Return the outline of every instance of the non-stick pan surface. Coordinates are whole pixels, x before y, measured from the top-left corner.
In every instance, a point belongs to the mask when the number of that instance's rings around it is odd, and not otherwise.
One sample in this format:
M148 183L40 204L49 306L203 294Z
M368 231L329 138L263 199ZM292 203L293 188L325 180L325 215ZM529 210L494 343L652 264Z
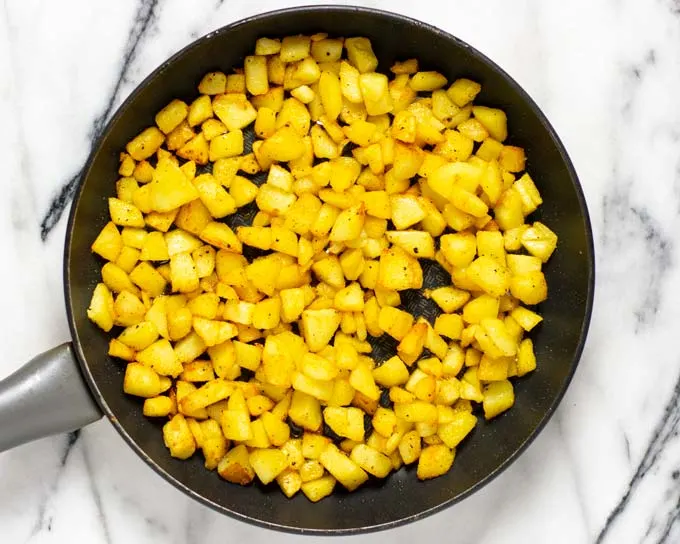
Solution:
M248 19L209 34L185 48L151 74L124 103L109 124L86 167L70 217L65 250L65 291L75 349L83 372L101 408L131 447L164 478L200 502L240 519L272 528L301 532L349 533L390 527L428 515L468 495L494 477L522 452L554 412L575 370L585 339L592 303L594 272L592 238L586 205L574 170L557 136L533 101L508 75L469 45L435 28L407 18L374 10L340 7L316 7L285 10ZM142 416L140 400L122 394L123 365L107 356L108 337L87 320L86 311L94 285L100 280L101 263L89 248L96 234L107 220L107 198L114 193L119 153L129 139L154 121L154 114L173 98L193 99L201 75L210 70L228 71L240 65L258 37L319 32L342 36L360 35L370 37L383 71L396 59L419 58L422 69L438 69L451 79L465 76L480 82L483 90L477 102L502 108L508 113L511 143L526 148L529 169L545 200L536 218L545 222L559 235L559 247L545 269L550 289L549 299L539 307L545 321L533 335L538 363L537 372L515 382L516 406L489 424L483 420L459 449L451 472L428 482L417 481L414 469L403 469L382 482L366 486L351 494L338 491L331 497L313 506L301 493L290 501L276 487L240 486L229 484L204 468L200 454L185 462L171 458L162 441L161 424ZM432 311L415 292L404 297L407 308L420 314ZM434 265L425 269L425 287L448 281Z

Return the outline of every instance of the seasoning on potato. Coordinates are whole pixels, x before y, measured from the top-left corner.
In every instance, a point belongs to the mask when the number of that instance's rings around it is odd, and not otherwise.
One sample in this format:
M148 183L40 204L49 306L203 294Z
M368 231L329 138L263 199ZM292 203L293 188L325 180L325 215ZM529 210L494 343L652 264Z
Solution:
M155 123L130 140L120 158L120 178L108 201L110 220L93 241L91 250L102 259L102 281L94 288L87 318L111 335L109 354L125 362L124 393L139 397L145 417L164 418L163 439L173 458L188 459L200 449L207 469L236 484L273 483L289 498L301 491L312 503L331 495L337 483L352 492L371 478L385 478L403 465L416 464L419 480L441 477L455 465L455 450L475 430L478 405L487 419L495 418L515 404L512 379L532 372L538 365L529 333L543 320L534 307L549 295L542 268L557 247L557 235L545 224L528 218L544 202L526 167L524 149L505 143L509 133L504 111L475 102L482 86L466 78L452 80L411 58L393 65L389 75L376 72L378 60L367 37L335 38L321 35L259 39L242 67L231 73L206 73L191 104L175 99L155 114ZM445 269L451 280L421 292L437 310L433 322L411 315L402 304L402 293L424 288L423 260ZM383 361L372 357L372 338L392 336L397 350Z

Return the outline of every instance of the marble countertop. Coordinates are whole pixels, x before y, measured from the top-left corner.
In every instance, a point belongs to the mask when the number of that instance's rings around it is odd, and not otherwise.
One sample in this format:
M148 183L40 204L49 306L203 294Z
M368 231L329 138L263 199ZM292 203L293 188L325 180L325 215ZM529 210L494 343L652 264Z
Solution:
M678 0L514 0L434 2L355 0L356 4L386 8L435 24L469 42L493 59L518 80L546 112L569 151L582 182L594 227L598 271L594 317L580 367L557 413L531 447L501 476L462 503L420 522L380 534L335 539L359 544L385 537L396 543L455 535L456 542L481 544L680 543L680 363L672 338L678 338L680 307L675 307L675 282L680 279L678 241L673 233L680 228L680 7ZM119 103L158 63L200 35L248 15L295 4L290 0L207 1L188 4L180 0L118 0L114 2L5 0L0 8L0 148L0 238L2 242L0 334L4 355L0 360L0 376L6 376L38 352L69 339L63 301L61 267L66 214L75 182L93 141ZM303 538L255 528L220 515L189 499L156 475L125 445L108 421L103 420L75 434L44 439L0 455L0 540L4 543L137 543L298 542Z

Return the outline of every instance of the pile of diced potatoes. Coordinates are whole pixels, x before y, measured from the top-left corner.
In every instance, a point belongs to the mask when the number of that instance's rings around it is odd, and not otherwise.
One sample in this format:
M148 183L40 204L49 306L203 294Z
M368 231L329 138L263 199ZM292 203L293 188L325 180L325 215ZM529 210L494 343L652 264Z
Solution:
M368 38L333 38L322 34L258 40L241 69L205 74L193 103L173 100L155 116L156 123L133 138L121 154L116 196L109 199L110 220L95 239L91 250L102 258L101 281L94 290L87 316L103 330L111 333L109 355L125 363L124 393L144 398L143 415L166 420L162 435L172 457L188 459L201 450L206 467L232 483L276 482L288 498L301 491L313 502L330 495L337 483L354 491L371 477L384 478L404 465L417 464L417 478L429 479L449 472L457 446L475 428L479 406L488 420L514 405L512 378L527 374L537 367L531 338L525 337L542 319L531 307L547 299L547 287L542 267L556 248L557 236L542 222L526 220L543 201L525 166L524 150L508 144L505 112L473 103L481 87L468 79L449 80L438 71L420 71L416 58L394 64L390 76L376 72L378 62ZM450 274L451 281L422 293L441 311L434 322L412 316L400 306L402 291L423 289L422 259L434 260ZM384 334L396 339L396 352L386 360L373 360L371 340ZM251 225L232 229L222 220L253 204L258 208ZM253 129L257 139L246 150L244 131ZM246 260L244 246L259 250L258 257ZM253 183L256 173L266 182Z

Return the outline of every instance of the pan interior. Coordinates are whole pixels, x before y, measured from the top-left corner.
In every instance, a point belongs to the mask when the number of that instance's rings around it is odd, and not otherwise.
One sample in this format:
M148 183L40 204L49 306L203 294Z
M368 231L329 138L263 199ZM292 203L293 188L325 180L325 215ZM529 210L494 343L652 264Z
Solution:
M269 527L302 532L355 532L387 527L415 519L458 500L492 478L524 449L555 409L575 369L584 342L592 303L593 266L592 237L583 198L575 173L559 141L536 106L514 81L475 50L449 35L418 22L382 12L354 8L320 7L286 10L260 16L218 31L187 47L153 73L122 106L105 131L86 168L72 212L67 237L65 268L67 304L73 335L83 371L101 407L131 446L164 477L197 499L225 513ZM422 69L438 69L450 79L466 76L483 84L478 103L505 109L509 119L510 143L526 148L529 169L545 201L536 217L550 226L559 235L559 247L545 269L551 296L538 309L545 319L533 336L539 369L528 377L515 381L516 405L491 423L481 422L459 449L451 472L429 482L418 482L413 469L402 469L384 481L366 486L351 494L340 491L313 507L301 493L290 501L275 487L240 487L221 480L216 473L205 470L200 454L185 462L171 458L161 439L161 423L142 417L140 400L122 394L123 365L107 356L108 337L87 320L86 309L102 263L90 251L91 242L108 219L107 198L114 193L119 153L129 139L154 122L154 114L174 97L191 101L203 73L217 69L226 72L242 63L257 38L320 32L341 36L360 35L370 37L383 72L396 60L418 57ZM403 297L408 309L420 315L433 310L415 291ZM425 286L444 284L448 279L436 264L424 266ZM386 354L394 346L383 343L378 348ZM248 222L246 215L235 220Z

